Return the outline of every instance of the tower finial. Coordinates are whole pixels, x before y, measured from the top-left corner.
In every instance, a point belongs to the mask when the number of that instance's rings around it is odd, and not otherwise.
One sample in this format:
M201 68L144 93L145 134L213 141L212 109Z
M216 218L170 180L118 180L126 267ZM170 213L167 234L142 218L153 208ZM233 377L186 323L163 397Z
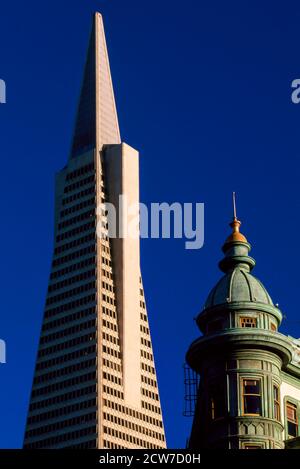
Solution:
M239 221L237 217L236 202L236 192L232 192L233 211L233 220L230 224L231 228L232 226L233 233L239 233L240 226L241 224L240 219Z
M233 213L233 218L229 226L231 227L232 231L228 238L226 240L224 244L222 249L226 256L220 261L219 266L223 272L227 272L234 267L238 265L242 268L247 270L251 270L255 265L255 261L248 254L251 247L246 238L240 231L241 221L237 218L236 197L236 193L232 191Z
M247 242L247 240L244 235L243 236L240 232L241 221L237 218L236 199L236 192L232 192L233 212L233 219L231 223L229 224L232 229L232 233L231 234L227 239L225 245L233 241L236 241Z
M232 193L233 207L233 212L234 220L237 220L236 204L236 193L234 192Z

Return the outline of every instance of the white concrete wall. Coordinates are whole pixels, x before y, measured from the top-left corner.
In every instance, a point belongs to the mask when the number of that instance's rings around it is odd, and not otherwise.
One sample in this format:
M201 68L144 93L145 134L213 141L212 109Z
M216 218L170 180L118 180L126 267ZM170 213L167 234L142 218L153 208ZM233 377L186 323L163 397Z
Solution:
M300 402L300 389L290 384L283 381L280 388L281 408L281 420L284 425L285 423L285 403L284 401L285 397L291 397L295 399ZM283 437L285 440L285 429L284 431Z
M123 369L124 397L127 404L136 407L141 407L141 386L140 351L141 347L140 340L140 299L139 295L140 261L140 242L139 237L133 238L125 233L125 237L112 240L112 247L113 269L115 276L116 295L120 334ZM138 152L126 144L108 146L105 150L105 168L109 202L113 203L117 209L117 220L120 215L119 208L119 195L125 196L129 207L139 204L139 167ZM124 212L122 221L125 226L129 224L134 216Z

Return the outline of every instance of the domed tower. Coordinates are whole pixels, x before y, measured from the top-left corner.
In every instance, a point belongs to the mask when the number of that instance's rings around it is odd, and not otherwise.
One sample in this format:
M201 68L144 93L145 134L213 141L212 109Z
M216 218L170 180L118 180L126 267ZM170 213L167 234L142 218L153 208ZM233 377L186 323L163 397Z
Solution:
M251 274L256 262L248 255L251 247L244 235L240 233L240 223L235 214L231 224L232 232L223 245L224 258L220 261L219 266L224 275L210 293L202 311L195 320L203 335L191 344L186 357L188 365L201 376L193 424L189 442L189 448L268 449L284 448L285 433L281 405L280 389L282 382L282 371L292 360L293 349L290 339L278 332L283 313L273 303L267 291L260 281Z

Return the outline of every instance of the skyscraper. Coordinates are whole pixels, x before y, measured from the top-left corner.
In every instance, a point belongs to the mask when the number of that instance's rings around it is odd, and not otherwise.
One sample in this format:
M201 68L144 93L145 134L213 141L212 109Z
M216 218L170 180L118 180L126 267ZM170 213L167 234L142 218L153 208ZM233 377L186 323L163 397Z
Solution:
M240 231L241 222L237 218L235 213L231 224L232 232L223 245L224 257L218 265L224 274L211 291L201 312L196 319L197 324L203 335L192 343L187 354L187 361L191 368L201 377L198 389L197 398L191 435L189 441L189 448L232 449L269 449L300 448L299 416L300 406L300 340L282 334L278 330L282 320L282 314L278 305L274 304L265 287L252 273L256 261L248 255L251 247L244 235Z
M97 12L94 17L72 144L68 164L57 174L55 205L55 239L53 259L31 395L24 442L24 448L165 448L165 441L163 423L154 361L140 268L139 238L113 238L97 236L97 228L107 226L107 213L99 207L106 202L114 203L118 211L119 194L126 196L129 205L139 202L138 151L121 142L102 18Z

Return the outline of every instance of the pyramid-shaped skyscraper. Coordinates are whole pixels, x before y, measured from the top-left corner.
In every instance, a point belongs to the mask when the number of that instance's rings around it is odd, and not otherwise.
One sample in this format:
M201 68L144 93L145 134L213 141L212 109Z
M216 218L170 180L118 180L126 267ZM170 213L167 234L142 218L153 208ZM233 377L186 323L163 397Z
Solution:
M128 204L137 204L139 200L138 152L121 141L102 19L98 12L94 17L70 155L68 163L56 177L55 218L55 237L53 258L28 414L24 444L26 448L165 448L165 437L152 346L140 269L140 253L139 240L135 237L113 238L99 235L98 228L107 226L107 212L98 208L107 201L118 207L119 195L125 196Z

